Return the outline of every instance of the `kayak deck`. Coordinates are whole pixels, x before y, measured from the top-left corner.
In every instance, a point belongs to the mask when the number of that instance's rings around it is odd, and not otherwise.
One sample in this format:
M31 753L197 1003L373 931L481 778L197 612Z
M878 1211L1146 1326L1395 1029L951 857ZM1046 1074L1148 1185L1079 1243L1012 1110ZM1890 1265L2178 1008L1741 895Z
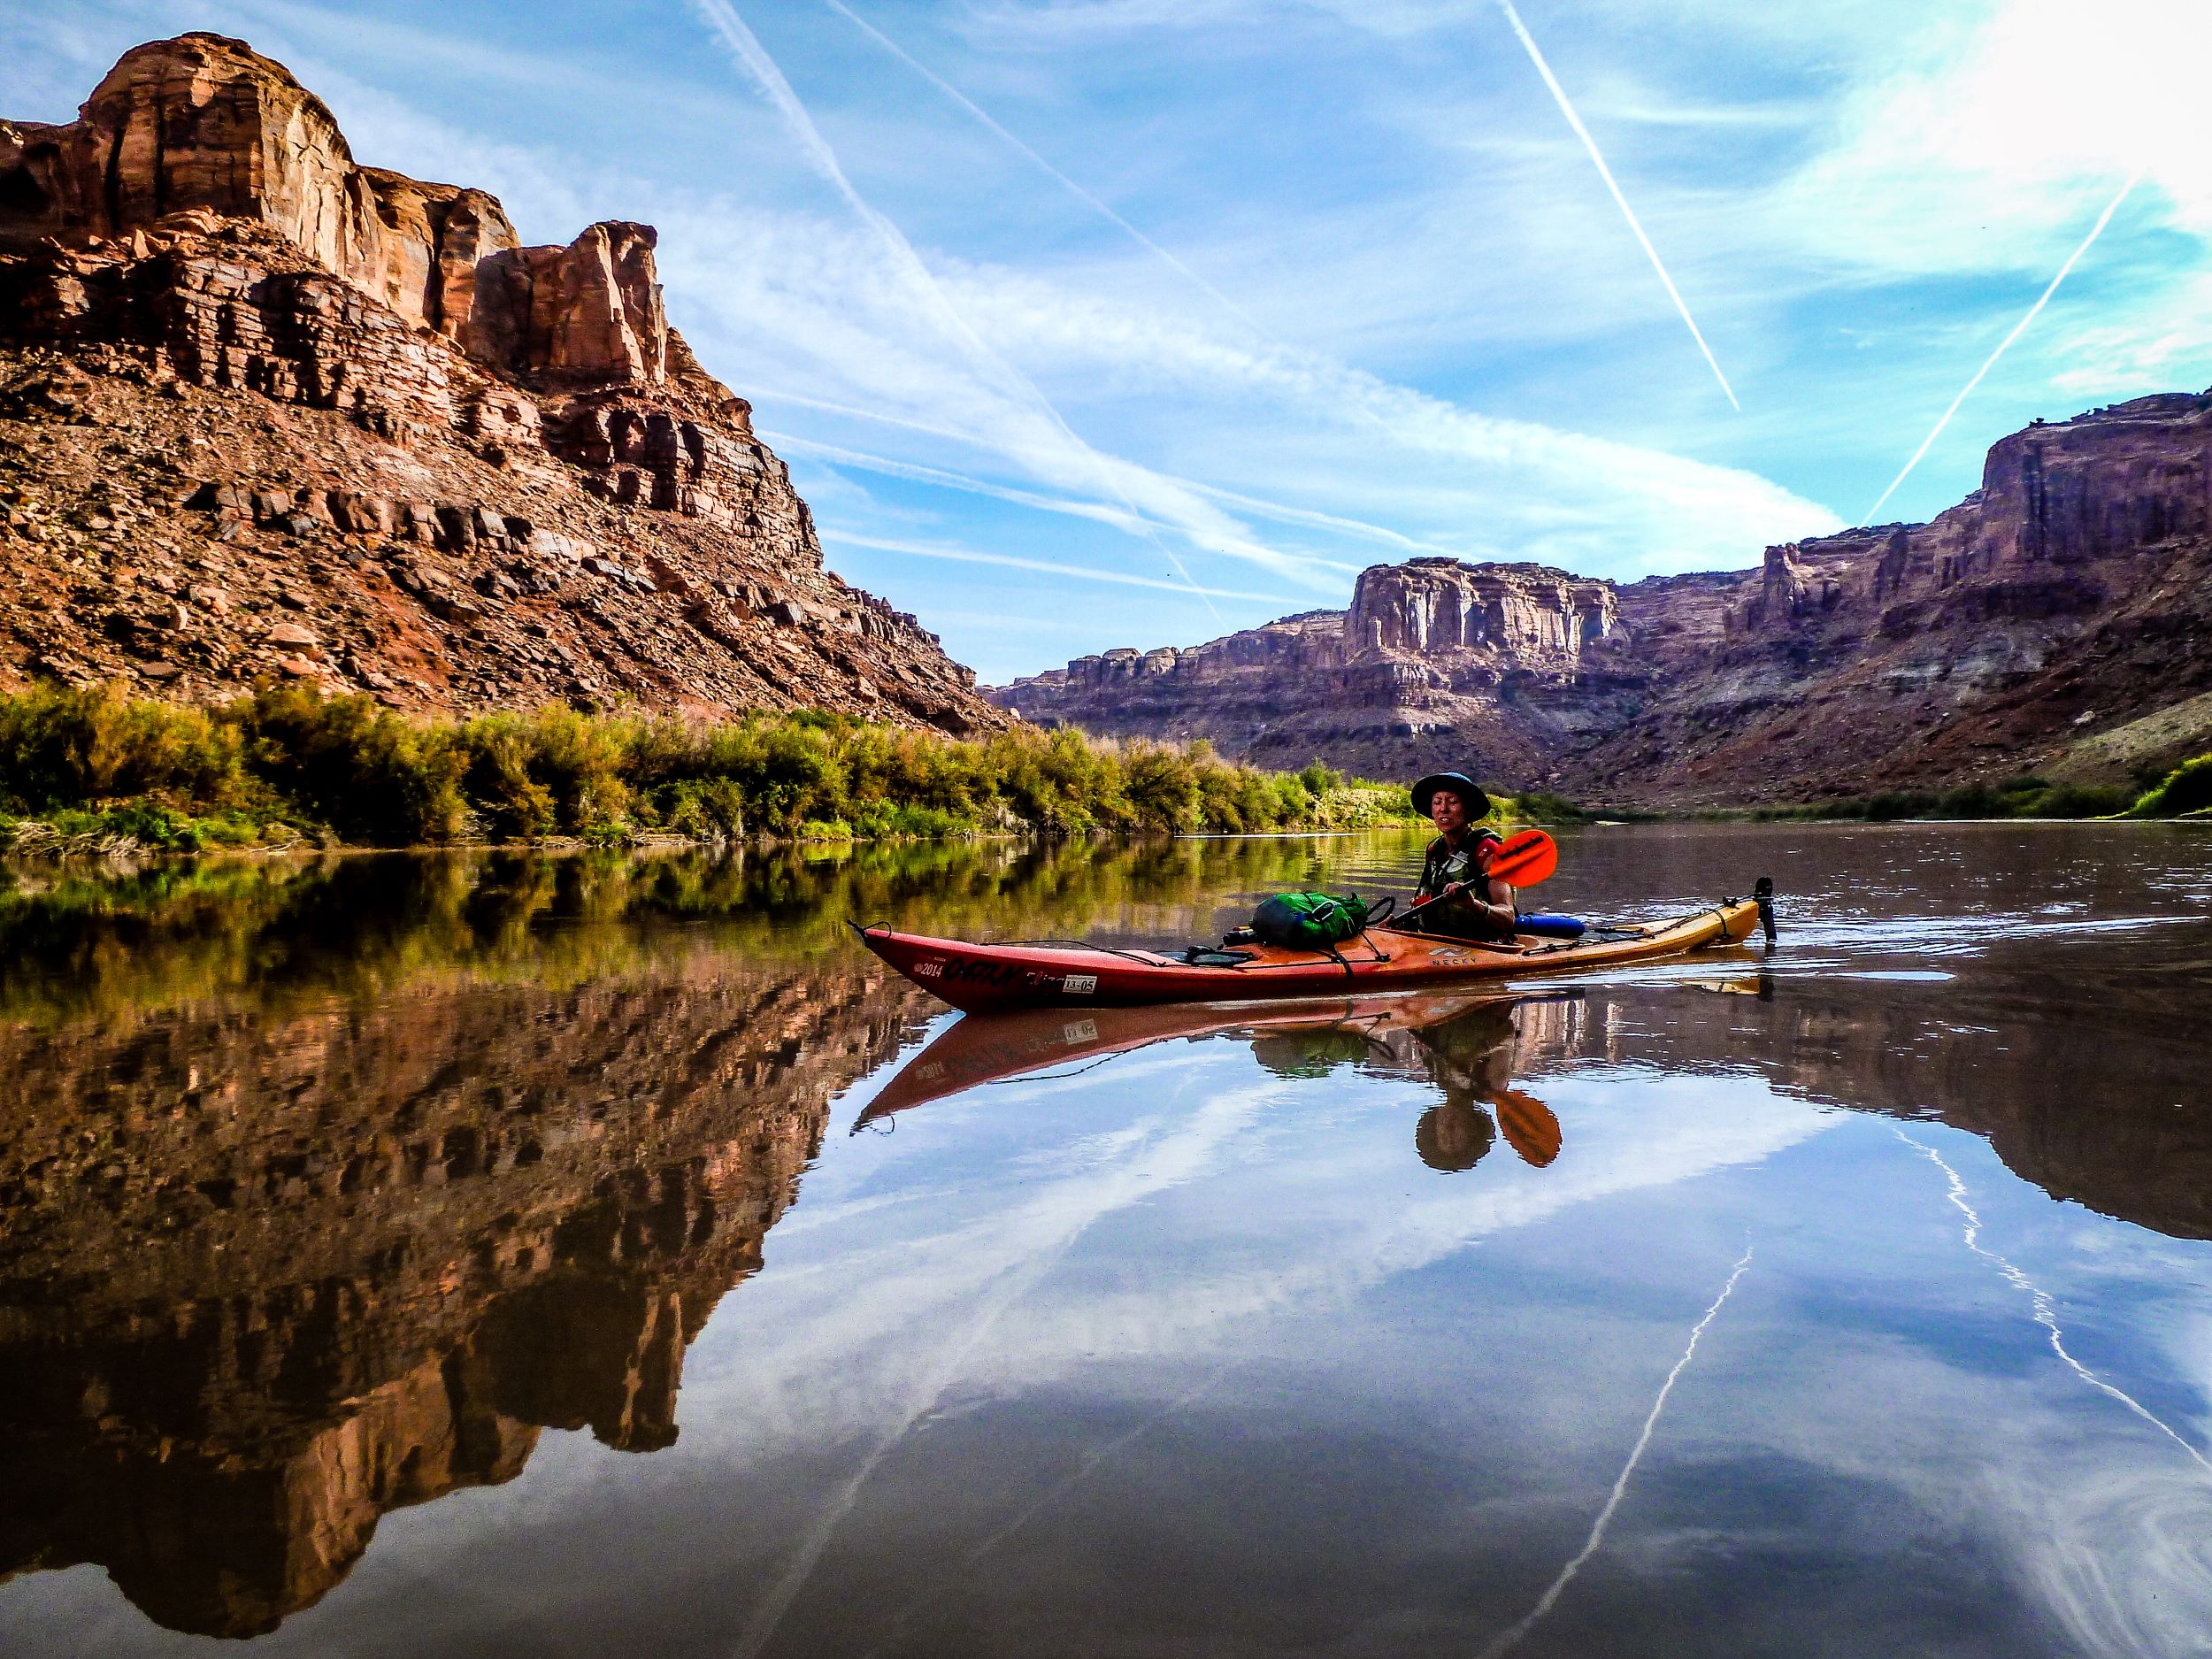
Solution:
M855 928L864 945L898 972L956 1008L972 1012L1039 1007L1128 1007L1159 1003L1221 1002L1380 990L1445 982L1499 980L1661 957L1746 940L1761 926L1759 899L1730 899L1673 920L1603 929L1571 942L1525 934L1490 943L1371 927L1328 953L1260 945L1237 947L1248 959L1231 966L1192 962L1161 952L1063 941L979 943L898 933L884 926Z

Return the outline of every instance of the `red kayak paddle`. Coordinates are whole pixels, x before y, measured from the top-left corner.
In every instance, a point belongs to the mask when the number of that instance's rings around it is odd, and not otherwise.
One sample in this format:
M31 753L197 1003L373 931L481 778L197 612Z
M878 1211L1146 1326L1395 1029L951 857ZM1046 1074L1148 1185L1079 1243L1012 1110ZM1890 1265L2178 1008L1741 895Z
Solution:
M1542 829L1530 828L1508 838L1491 849L1483 868L1486 880L1502 880L1519 888L1539 884L1556 872L1558 855L1555 841ZM1411 907L1405 914L1409 917L1464 889L1468 883L1458 883Z
M1556 844L1544 830L1531 827L1503 841L1493 850L1484 867L1487 879L1504 881L1517 887L1534 886L1547 879L1556 872L1558 858Z

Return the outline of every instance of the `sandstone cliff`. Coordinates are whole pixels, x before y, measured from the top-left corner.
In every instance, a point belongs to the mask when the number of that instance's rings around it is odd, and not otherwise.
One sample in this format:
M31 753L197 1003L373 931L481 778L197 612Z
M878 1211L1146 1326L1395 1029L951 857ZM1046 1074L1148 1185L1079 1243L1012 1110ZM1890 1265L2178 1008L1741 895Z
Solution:
M1981 488L1926 525L1878 526L1771 549L1729 599L1720 639L1671 668L1637 718L1577 759L1577 775L1594 785L1619 778L1655 798L1694 803L1758 795L1806 798L1999 779L2039 769L2090 780L2118 781L2124 768L2096 761L2094 745L2212 687L2212 664L2199 647L2212 622L2212 394L2150 396L2010 434L1990 449ZM2212 737L2200 722L2131 752L2136 762L2170 764Z
M1610 585L1540 567L1425 558L1363 572L1348 611L1311 611L1187 649L1112 650L990 693L1000 703L1035 721L1077 725L1114 734L1210 739L1226 751L1263 764L1295 767L1318 756L1368 772L1478 754L1494 772L1540 771L1549 740L1589 720L1575 693L1604 685L1623 623L1619 597Z
M173 695L215 698L265 672L374 692L396 706L463 710L552 700L601 706L623 696L702 711L813 706L965 731L1005 723L916 620L827 573L810 517L779 459L752 434L748 406L703 371L666 318L650 227L619 222L591 226L566 247L523 247L498 202L484 193L357 165L330 111L280 66L223 37L196 33L127 52L66 127L0 123L0 543L11 576L0 595L0 681L124 676Z
M2212 688L2212 666L2198 647L2212 620L2212 394L2151 396L2010 435L1991 449L1981 489L1926 526L1891 525L1769 549L1758 570L1651 579L1623 588L1533 566L1421 559L1363 572L1348 611L1309 613L1190 649L1108 652L991 693L1030 718L1111 733L1209 737L1230 753L1293 766L1316 757L1382 775L1463 764L1509 787L1552 787L1618 804L1676 805L1814 798L1998 780L2039 767L2085 781L2121 781L2129 764L2158 765L2212 743L2212 709L2178 718L2174 707Z

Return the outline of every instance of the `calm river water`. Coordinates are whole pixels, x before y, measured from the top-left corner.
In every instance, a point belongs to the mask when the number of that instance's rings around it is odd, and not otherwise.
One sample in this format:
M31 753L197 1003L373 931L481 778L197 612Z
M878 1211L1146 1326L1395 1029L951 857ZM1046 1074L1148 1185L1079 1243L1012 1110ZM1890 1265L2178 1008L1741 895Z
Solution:
M2180 1655L2212 1647L2212 839L2174 826L1629 826L1570 833L1546 905L1609 917L1684 910L1776 877L1781 944L1477 996L965 1025L849 942L847 916L955 933L1179 941L1213 933L1274 887L1410 885L1418 836L1185 841L1127 849L939 848L821 857L357 857L268 866L211 864L103 879L19 871L0 906L0 1653L184 1655L249 1636L257 1653L333 1655Z

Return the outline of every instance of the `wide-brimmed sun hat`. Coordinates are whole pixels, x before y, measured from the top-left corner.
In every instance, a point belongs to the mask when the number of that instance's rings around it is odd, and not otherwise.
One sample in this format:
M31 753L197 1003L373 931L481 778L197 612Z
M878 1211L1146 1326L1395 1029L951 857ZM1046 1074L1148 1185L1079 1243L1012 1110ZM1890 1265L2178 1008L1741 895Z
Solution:
M1426 775L1411 786L1410 795L1416 811L1425 817L1430 814L1432 795L1440 789L1448 789L1460 796L1465 804L1471 823L1482 818L1490 811L1491 801L1483 789L1464 773L1452 772Z

